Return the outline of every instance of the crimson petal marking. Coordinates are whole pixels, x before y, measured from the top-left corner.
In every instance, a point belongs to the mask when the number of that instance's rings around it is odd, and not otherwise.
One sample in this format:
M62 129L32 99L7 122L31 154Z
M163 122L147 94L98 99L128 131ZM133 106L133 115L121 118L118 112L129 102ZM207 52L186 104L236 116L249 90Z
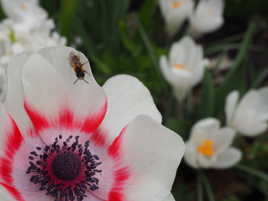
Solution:
M35 134L37 134L44 129L49 127L49 123L48 123L47 119L38 112L33 109L27 102L24 102L24 107L32 122L36 132Z
M19 191L17 191L17 189L11 186L4 183L0 183L0 185L1 185L12 195L13 195L14 198L18 201L25 201L22 197Z
M8 136L4 152L5 156L1 157L0 160L0 176L6 183L11 184L12 184L13 180L11 176L12 166L13 159L16 152L19 148L21 144L23 141L23 137L16 124L14 120L9 116L9 117L11 124L11 128L8 132L10 133L3 133L3 134Z
M106 100L105 103L103 107L99 110L99 112L92 115L86 118L81 129L81 131L85 132L86 133L90 133L96 130L99 126L103 120L107 111L107 107L108 105Z
M122 168L118 168L114 173L114 182L113 187L109 193L108 197L108 201L123 201L124 199L124 195L123 193L126 182L130 177L130 175L128 167L121 167ZM115 160L119 163L118 167L119 165L120 167L120 158L121 153L120 153L122 138L125 132L127 127L124 127L118 136L114 141L110 147L108 149L108 154Z
M103 120L107 111L107 102L105 102L104 106L96 113L91 115L85 119L83 120L76 119L74 113L70 110L68 106L64 106L62 110L59 112L57 120L55 118L55 123L52 124L46 117L41 114L36 110L29 104L26 101L24 104L25 109L29 116L34 126L37 135L41 133L41 131L47 128L58 126L65 128L77 128L81 130L81 131L92 135L91 137L94 142L98 145L102 145L106 144L106 139L104 133L99 131L97 129Z

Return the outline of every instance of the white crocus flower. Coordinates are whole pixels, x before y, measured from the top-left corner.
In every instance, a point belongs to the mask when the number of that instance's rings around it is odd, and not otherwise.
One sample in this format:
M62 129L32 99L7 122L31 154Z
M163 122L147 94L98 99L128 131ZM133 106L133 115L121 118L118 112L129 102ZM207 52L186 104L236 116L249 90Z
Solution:
M187 164L188 164L194 168L218 168L222 169L224 168L228 168L236 164L241 158L241 152L237 149L230 146L233 141L235 135L235 131L233 129L225 127L220 129L220 124L218 120L213 118L207 118L196 123L192 129L189 141L186 144L186 150L184 158Z
M182 40L173 44L170 51L169 58L165 56L161 56L160 61L160 68L165 78L172 86L175 94L178 100L182 100L190 89L201 81L203 77L204 71L204 67L208 61L203 58L203 51L202 47L198 45L189 37L184 37Z
M251 90L244 95L239 102L239 93L236 91L231 92L228 96L226 100L225 113L226 113L227 125L235 129L239 133L251 137L255 136L264 132L268 127L268 87L264 87L257 90Z
M181 25L185 19L189 17L192 13L193 8L194 4L192 0L160 0L159 2L161 11L166 23L166 28L169 35L172 36L176 33Z
M190 18L190 29L189 27L190 33L194 36L199 36L206 33L212 32L216 30L220 27L221 27L224 22L223 15L224 8L224 4L223 0L200 0L200 1L196 9Z

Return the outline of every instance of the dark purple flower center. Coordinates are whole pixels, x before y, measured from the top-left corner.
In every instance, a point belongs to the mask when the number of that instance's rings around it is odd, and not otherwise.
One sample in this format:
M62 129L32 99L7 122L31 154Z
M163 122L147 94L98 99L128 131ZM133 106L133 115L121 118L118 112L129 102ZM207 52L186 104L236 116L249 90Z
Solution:
M73 180L78 177L81 169L81 161L77 154L75 154L72 152L64 152L57 155L56 156L52 163L52 168L53 172L57 178L58 178L65 181L69 181Z
M36 150L32 151L29 156L29 166L26 172L30 176L29 178L31 182L39 186L39 191L45 191L48 196L54 197L55 201L81 201L87 196L88 190L92 191L97 190L99 181L96 175L103 171L97 168L102 164L98 156L90 152L89 146L90 142L88 140L83 144L79 143L79 136L74 137L70 135L65 141L60 134L51 145L46 145L42 148L36 146Z

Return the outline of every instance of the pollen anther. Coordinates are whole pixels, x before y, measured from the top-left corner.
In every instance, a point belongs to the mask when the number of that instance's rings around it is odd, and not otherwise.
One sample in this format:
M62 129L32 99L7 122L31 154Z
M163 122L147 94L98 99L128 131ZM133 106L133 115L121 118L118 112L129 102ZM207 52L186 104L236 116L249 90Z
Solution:
M174 2L171 4L172 9L173 8L177 8L181 7L182 3L178 1Z
M185 68L186 67L182 64L175 64L172 66L176 69L180 70Z
M214 155L215 151L214 146L214 142L210 140L207 139L203 141L200 146L197 147L197 151L203 155L206 156L210 157Z

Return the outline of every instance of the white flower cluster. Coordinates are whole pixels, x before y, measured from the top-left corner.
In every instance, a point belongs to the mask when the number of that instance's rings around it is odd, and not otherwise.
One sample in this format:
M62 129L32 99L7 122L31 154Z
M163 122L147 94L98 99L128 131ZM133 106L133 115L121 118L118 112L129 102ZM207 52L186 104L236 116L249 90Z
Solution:
M1 0L1 4L4 11L8 18L4 20L0 23L0 66L6 67L10 60L13 55L19 54L23 52L35 52L39 50L44 47L54 46L59 45L64 45L66 42L65 38L61 37L57 32L52 31L55 27L53 20L49 19L47 14L45 10L40 7L37 0Z
M212 32L218 29L222 25L224 21L223 16L224 4L223 0L200 0L196 8L194 8L194 0L160 0L160 7L164 18L166 23L166 28L169 35L172 36L176 33L184 21L187 19L189 20L189 32L192 36L197 37L206 33Z
M15 55L25 52L35 52L45 47L49 47L61 45L66 45L66 39L53 30L55 27L54 21L48 18L48 14L44 9L40 7L38 0L1 0L1 5L7 17L7 18L0 22L0 101L3 101L5 99L6 89L6 69L11 58Z

